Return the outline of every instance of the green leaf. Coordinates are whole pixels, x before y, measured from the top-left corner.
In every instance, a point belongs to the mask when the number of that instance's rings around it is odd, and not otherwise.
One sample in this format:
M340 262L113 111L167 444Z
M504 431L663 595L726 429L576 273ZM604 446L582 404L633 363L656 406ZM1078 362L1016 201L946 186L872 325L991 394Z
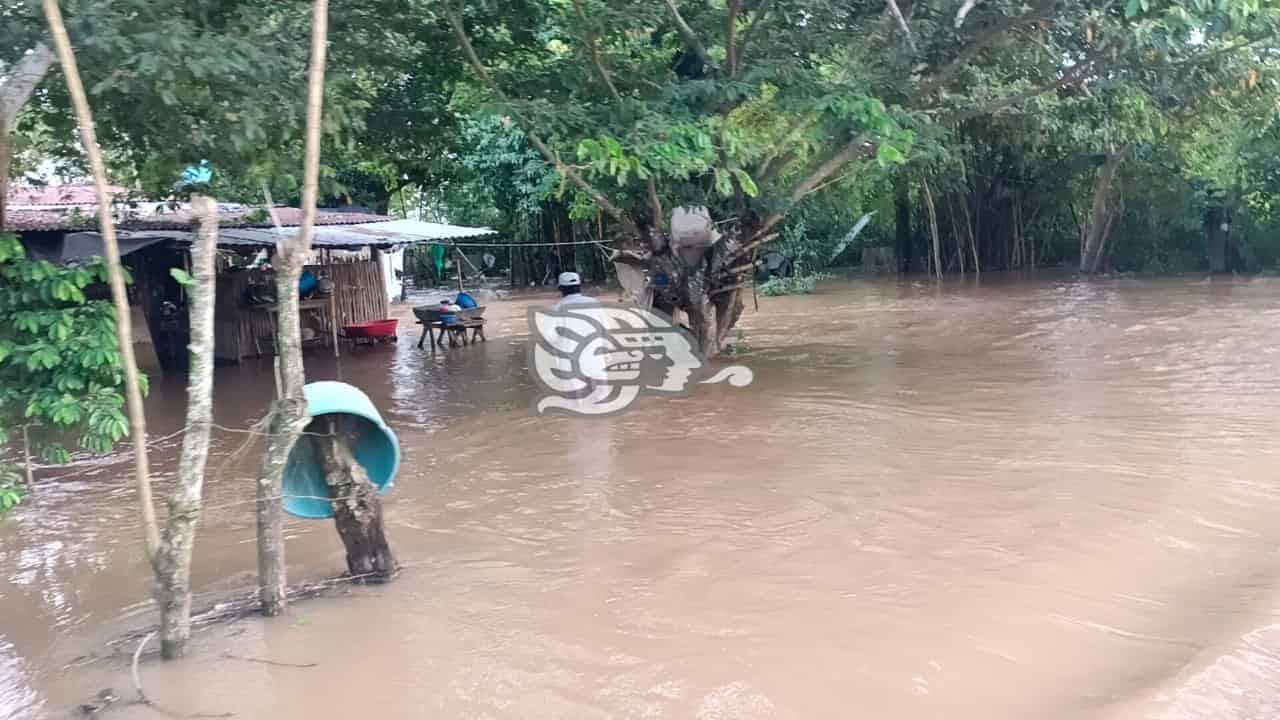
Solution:
M746 195L750 197L757 197L760 191L754 181L747 172L739 168L735 168L732 172L738 180L739 184Z
M727 197L731 195L733 191L729 173L721 168L716 168L714 172L715 184L716 191L721 195Z
M170 274L173 279L181 285L185 287L189 287L194 286L195 282L193 277L185 270L180 268L170 268Z
M879 146L877 153L877 160L881 166L886 166L890 164L900 164L905 163L906 157L899 149L891 145L883 144Z
M1137 15L1141 9L1141 0L1128 0L1125 6L1125 18L1131 18Z

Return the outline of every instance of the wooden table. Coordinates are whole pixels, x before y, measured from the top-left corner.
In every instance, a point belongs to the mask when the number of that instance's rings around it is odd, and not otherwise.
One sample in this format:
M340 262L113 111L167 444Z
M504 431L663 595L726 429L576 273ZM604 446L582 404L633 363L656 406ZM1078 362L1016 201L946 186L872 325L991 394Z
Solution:
M335 294L331 294L326 298L320 298L300 301L298 305L300 318L300 331L302 313L309 310L318 310L323 315L327 312L331 332L330 337L330 344L333 349L335 357L339 356L338 329ZM256 306L253 310L267 313L270 318L271 336L274 350L278 355L277 321L275 317L279 311L279 304ZM257 348L259 355L261 355L261 348ZM254 337L255 345L259 338Z
M444 348L445 337L447 333L450 347L456 347L459 339L463 345L469 344L466 331L471 330L471 337L470 342L482 341L487 342L484 332L484 318L479 317L459 320L453 323L446 324L439 321L428 323L419 320L417 324L424 326L424 332L418 343L418 349L422 348L425 341L430 339L433 352L437 347ZM439 331L438 336L435 331Z

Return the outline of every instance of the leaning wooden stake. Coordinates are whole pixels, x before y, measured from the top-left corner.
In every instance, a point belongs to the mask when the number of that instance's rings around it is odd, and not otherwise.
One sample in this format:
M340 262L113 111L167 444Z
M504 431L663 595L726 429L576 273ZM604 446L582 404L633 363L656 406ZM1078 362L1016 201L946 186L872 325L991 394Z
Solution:
M57 0L44 0L43 7L73 105L83 145L90 162L96 193L97 208L112 301L114 306L128 414L135 455L135 477L139 498L147 557L154 562L160 543L160 538L152 497L146 439L146 427L140 380L133 347L130 311L113 219L104 163L97 140L92 115Z
M302 357L299 303L299 279L311 249L317 199L328 16L328 0L314 0L313 12L302 202L303 220L297 238L280 238L276 249L277 323L277 351L281 367L280 397L272 406L266 450L257 483L257 515L260 598L263 613L271 617L282 613L286 604L286 581L283 530L282 477L288 457L307 423L308 415L304 394L305 374Z

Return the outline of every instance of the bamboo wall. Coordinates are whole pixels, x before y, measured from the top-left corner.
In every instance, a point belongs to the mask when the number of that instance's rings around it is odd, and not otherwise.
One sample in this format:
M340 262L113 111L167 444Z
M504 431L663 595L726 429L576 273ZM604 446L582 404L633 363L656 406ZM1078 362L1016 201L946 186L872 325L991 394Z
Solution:
M243 358L258 356L259 347L263 355L273 354L271 338L274 316L267 312L254 309L246 301L246 290L251 284L274 281L270 275L257 270L221 273L217 279L217 297L215 313L215 359L220 362L239 363ZM347 324L387 318L390 310L382 273L375 255L374 259L345 262L337 260L327 264L306 266L317 277L327 277L334 282L337 323L340 328ZM331 337L327 307L324 313L304 309L302 316L303 326L315 329L319 337Z
M390 309L383 275L376 257L372 260L343 263L336 262L328 265L311 267L312 272L320 276L328 276L335 284L335 297L339 326L357 322L385 319L389 317Z

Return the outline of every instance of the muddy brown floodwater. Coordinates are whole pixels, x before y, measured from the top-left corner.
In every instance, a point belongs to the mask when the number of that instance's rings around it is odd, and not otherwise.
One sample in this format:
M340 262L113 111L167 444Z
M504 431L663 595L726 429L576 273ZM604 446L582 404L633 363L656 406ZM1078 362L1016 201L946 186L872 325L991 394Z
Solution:
M321 352L308 359L310 379L340 378L365 388L399 434L405 457L387 508L390 539L407 569L395 583L293 605L286 618L229 623L199 632L187 661L141 665L149 696L173 711L278 720L354 717L417 718L1273 718L1280 711L1280 280L1067 281L985 278L983 284L834 281L813 297L764 299L744 322L752 387L704 386L683 399L653 398L611 419L533 418L520 303L496 305L488 344L431 355L407 343L350 354L338 366ZM106 641L154 620L128 468L117 460L47 472L32 500L0 523L0 718L65 717L105 686L131 696L127 657L103 656ZM197 607L254 584L251 464L222 461L245 436L219 431L195 563ZM272 390L266 364L217 371L217 423L242 428L262 412ZM287 530L291 581L315 580L343 569L342 548L329 523L293 521ZM155 381L148 407L152 436L162 439L182 423L181 382ZM152 464L171 473L179 439L157 440ZM151 709L119 703L103 717L160 717Z

